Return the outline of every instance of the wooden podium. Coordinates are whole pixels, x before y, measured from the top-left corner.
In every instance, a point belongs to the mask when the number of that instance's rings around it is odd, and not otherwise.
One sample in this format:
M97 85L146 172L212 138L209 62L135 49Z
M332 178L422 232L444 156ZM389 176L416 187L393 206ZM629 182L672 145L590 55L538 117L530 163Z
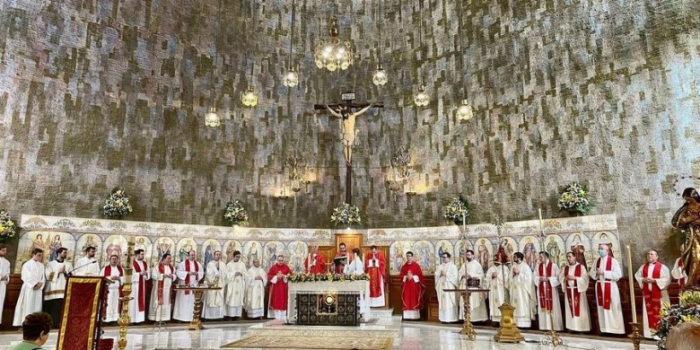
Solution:
M202 286L192 287L182 285L174 286L174 290L179 291L185 291L189 290L194 294L195 300L193 311L193 318L189 325L187 329L190 330L200 330L204 328L201 323L201 319L203 304L203 293L206 291L221 290L221 287L206 287Z
M56 349L61 350L96 350L100 341L102 312L104 307L107 290L106 283L102 277L84 277L70 276L67 281L64 303L62 311ZM58 323L59 319L54 321Z

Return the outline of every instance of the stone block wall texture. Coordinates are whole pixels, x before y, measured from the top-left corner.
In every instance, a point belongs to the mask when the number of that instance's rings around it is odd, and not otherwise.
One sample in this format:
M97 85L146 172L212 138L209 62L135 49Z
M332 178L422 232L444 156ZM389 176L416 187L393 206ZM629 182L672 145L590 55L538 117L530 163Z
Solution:
M669 219L683 201L674 193L674 180L683 175L700 176L698 113L700 97L700 3L693 0L497 0L391 0L382 2L381 20L377 1L297 0L294 52L289 56L291 1L73 0L14 0L0 2L0 205L14 213L100 217L102 203L112 188L120 186L129 193L135 208L131 220L224 225L221 214L228 199L242 199L250 212L250 225L262 227L329 227L330 210L344 199L345 179L338 120L313 111L313 104L339 102L341 91L355 90L359 101L382 101L386 106L358 118L359 144L354 148L353 202L362 209L365 228L444 225L443 208L452 196L463 194L472 204L470 223L535 218L540 207L546 217L559 216L556 205L559 189L570 180L588 184L596 213L617 213L623 244L632 244L636 261L642 261L642 249L661 247L668 262L677 253ZM334 12L338 15L341 36L352 40L356 49L355 64L347 71L330 73L314 67L312 50ZM392 155L401 145L408 148L414 160L412 183L418 194L409 201L403 194L395 200L385 183ZM285 157L296 148L307 160L312 181L309 191L285 200L278 197L286 181ZM290 59L300 70L301 84L293 90L283 86L281 78ZM217 129L205 127L203 116L209 106L214 106L228 119ZM371 75L380 57L391 78L388 84L379 88L371 84ZM257 108L244 108L239 97L251 81L261 97ZM472 121L458 121L454 111L465 95L476 111ZM429 107L416 108L411 97L423 80L432 99Z

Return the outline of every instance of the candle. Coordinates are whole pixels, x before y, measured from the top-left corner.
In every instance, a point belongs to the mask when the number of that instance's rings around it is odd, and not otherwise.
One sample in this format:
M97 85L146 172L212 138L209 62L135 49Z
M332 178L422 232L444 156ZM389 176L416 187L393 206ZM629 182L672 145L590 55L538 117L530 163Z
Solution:
M540 229L543 230L543 223L542 212L541 207L539 210L538 208L539 219Z
M635 325L637 323L636 300L634 292L634 278L632 264L630 244L626 246L627 251L628 265L628 273L630 293L630 299L632 311L632 321Z
M462 220L463 234L467 233L466 232L466 226L465 228L466 222L466 215L463 211L462 216Z

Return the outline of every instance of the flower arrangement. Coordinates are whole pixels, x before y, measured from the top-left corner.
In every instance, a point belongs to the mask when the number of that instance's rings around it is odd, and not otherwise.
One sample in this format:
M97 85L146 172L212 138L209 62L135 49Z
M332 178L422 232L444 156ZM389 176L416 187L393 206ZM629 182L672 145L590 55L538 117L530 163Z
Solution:
M357 224L361 223L361 218L359 212L359 207L351 205L347 203L343 203L341 206L334 208L331 217L331 222L337 225L348 225L357 223Z
M665 349L665 341L672 327L684 322L700 322L700 292L696 291L686 291L680 294L680 305L669 305L668 303L664 303L661 313L661 317L656 330L653 330L654 335L659 337L658 345L659 349Z
M461 224L465 218L469 216L469 214L466 200L460 196L452 198L451 202L447 205L445 209L444 218L454 221L456 223Z
M559 209L571 212L576 212L585 213L591 210L595 206L587 197L587 191L585 186L577 182L572 182L566 186L564 190L561 194L558 203Z
M335 274L329 273L327 274L290 274L288 281L291 283L302 283L306 282L327 281L333 282L356 281L369 281L369 275L365 274L357 275Z
M8 212L4 210L0 210L0 242L4 242L8 241L14 237L16 233L17 229L16 224L12 221L10 216Z
M233 225L238 225L243 226L247 225L248 217L247 210L243 206L242 202L238 200L229 201L226 206L223 215L224 219L231 223Z
M121 217L130 213L134 211L129 201L129 199L124 190L118 189L114 189L109 196L105 201L103 208L103 212L105 216L114 217Z

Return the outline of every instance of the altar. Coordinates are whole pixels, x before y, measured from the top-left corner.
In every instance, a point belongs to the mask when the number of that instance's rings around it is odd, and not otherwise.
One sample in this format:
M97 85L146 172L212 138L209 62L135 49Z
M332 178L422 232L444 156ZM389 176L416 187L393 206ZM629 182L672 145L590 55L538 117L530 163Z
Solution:
M369 281L359 280L361 281L339 281L331 282L325 281L290 283L288 292L287 321L289 323L312 325L320 325L330 319L333 324L346 325L358 325L358 319L365 323L371 319L371 311L367 301L369 297ZM298 309L297 305L301 305L302 309Z

